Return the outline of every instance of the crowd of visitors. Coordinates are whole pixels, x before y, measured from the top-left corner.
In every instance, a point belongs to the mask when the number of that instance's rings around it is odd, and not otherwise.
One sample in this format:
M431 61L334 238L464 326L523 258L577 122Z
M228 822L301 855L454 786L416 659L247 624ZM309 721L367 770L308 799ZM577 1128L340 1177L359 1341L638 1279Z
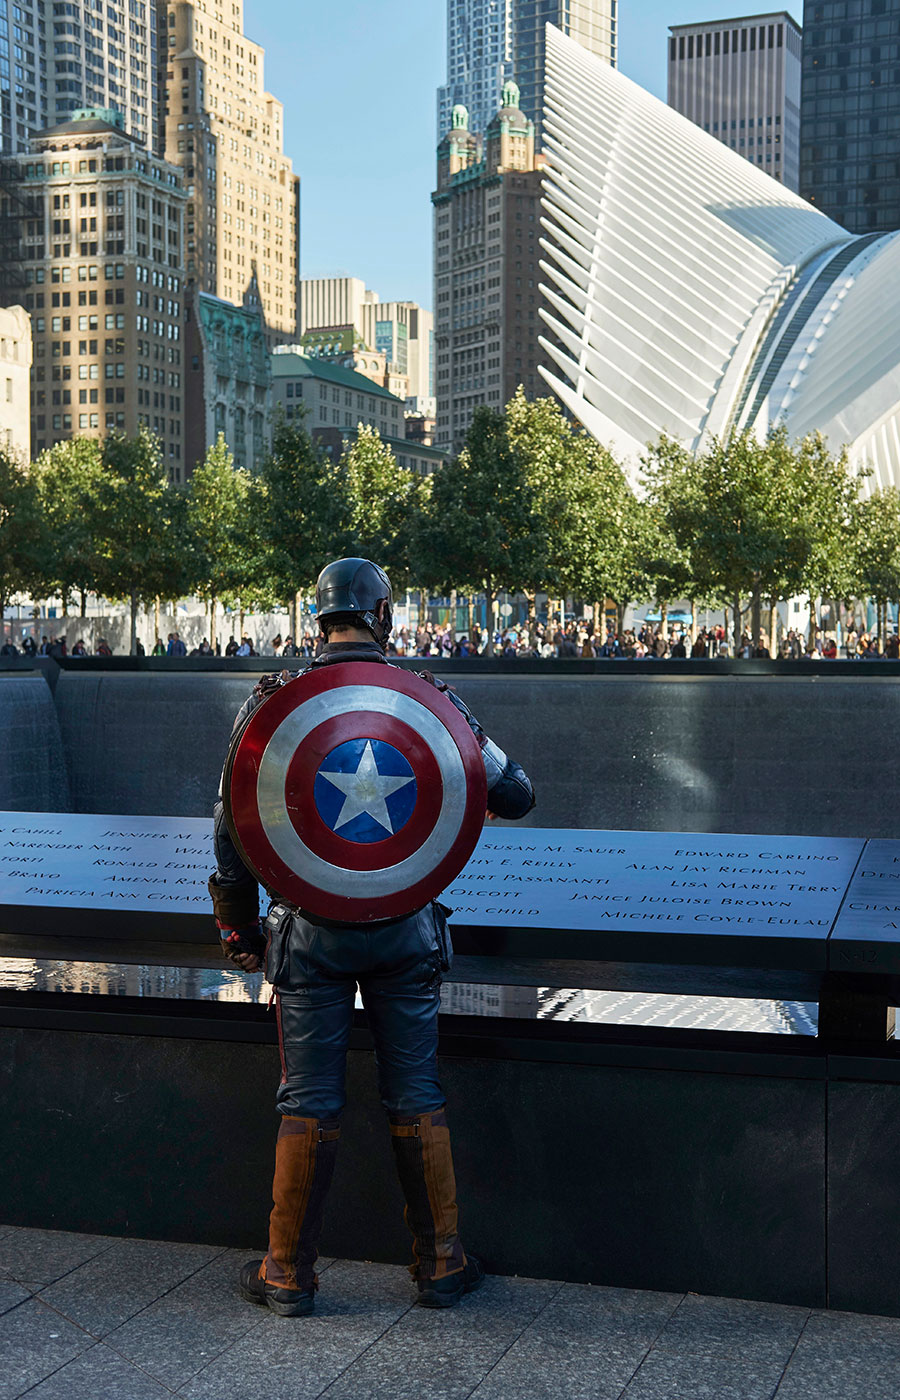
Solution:
M900 659L900 635L896 630L880 645L877 635L864 630L850 630L839 645L834 634L817 628L812 638L791 628L772 652L767 636L743 632L736 647L722 624L700 628L692 640L691 632L678 624L665 636L661 627L647 622L632 630L594 629L588 622L571 622L563 626L557 621L550 624L538 623L531 632L524 624L494 631L493 655L506 658L615 659L622 660L701 659L858 660ZM165 642L158 636L150 654L154 657L181 658L191 656L314 658L322 647L322 638L308 631L297 637L277 635L259 645L249 634L231 635L224 648L219 640L214 647L206 637L190 650L178 632L169 633ZM476 627L472 636L429 621L414 628L403 626L396 630L387 647L388 655L452 659L486 654L489 636L487 629ZM41 636L40 644L28 633L18 646L9 639L0 648L0 656L113 656L113 650L103 637L92 654L81 637L69 649L67 636ZM145 655L144 646L138 641L138 654Z

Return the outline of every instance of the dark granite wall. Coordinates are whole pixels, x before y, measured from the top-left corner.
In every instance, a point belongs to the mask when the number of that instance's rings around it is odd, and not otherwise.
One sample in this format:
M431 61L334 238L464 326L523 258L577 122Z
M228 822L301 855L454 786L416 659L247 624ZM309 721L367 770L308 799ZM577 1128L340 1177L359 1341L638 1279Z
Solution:
M0 809L28 811L71 811L68 780L58 719L50 689L42 675L21 671L0 673Z
M534 779L539 804L527 822L539 826L900 837L900 819L891 800L888 746L900 723L900 682L864 668L856 675L693 675L674 672L615 675L454 675L450 678L494 739L522 762ZM142 815L204 815L214 796L233 718L256 679L250 674L138 672L104 673L61 672L55 694L74 810ZM40 696L48 724L47 696Z

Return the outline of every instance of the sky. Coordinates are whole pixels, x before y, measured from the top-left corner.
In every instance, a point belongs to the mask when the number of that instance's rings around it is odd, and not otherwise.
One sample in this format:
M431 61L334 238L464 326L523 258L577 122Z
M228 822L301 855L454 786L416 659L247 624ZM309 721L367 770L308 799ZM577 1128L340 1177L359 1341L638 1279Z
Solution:
M245 0L245 33L266 49L265 87L285 105L285 150L302 182L301 229L301 277L358 275L385 300L411 300L432 308L431 195L435 180L436 90L446 77L446 0ZM770 8L716 0L619 0L620 70L665 101L668 25L742 16ZM802 5L788 7L799 21Z

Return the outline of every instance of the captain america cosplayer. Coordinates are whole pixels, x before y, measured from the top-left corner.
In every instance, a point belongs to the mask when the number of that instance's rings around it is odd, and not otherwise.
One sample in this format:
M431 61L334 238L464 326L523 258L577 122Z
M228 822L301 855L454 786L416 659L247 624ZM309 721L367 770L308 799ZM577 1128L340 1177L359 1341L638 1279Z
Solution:
M396 1167L406 1202L405 1219L414 1239L412 1272L420 1305L445 1309L479 1286L485 1276L479 1260L465 1253L460 1239L451 1143L436 1060L441 977L452 957L445 909L433 900L405 916L364 923L332 922L284 899L276 888L264 925L259 922L259 883L239 852L221 797L215 807L216 871L208 883L224 953L247 973L263 967L275 990L282 1072L275 1105L280 1116L267 1256L245 1264L239 1276L242 1296L285 1317L312 1313L318 1281L314 1271L326 1199L333 1172L345 1099L345 1065L358 985L374 1042L380 1098L387 1113ZM304 671L347 663L386 663L385 648L392 628L392 589L385 571L368 560L355 558L333 561L320 574L316 589L317 617L326 642L321 653ZM462 700L427 672L421 675L446 694L477 740L485 768L488 813L507 820L524 817L534 805L533 787L521 767L489 740ZM369 746L358 761L356 792L346 783L346 800L365 822L388 790ZM265 676L239 712L233 729L236 736L257 708L294 677Z

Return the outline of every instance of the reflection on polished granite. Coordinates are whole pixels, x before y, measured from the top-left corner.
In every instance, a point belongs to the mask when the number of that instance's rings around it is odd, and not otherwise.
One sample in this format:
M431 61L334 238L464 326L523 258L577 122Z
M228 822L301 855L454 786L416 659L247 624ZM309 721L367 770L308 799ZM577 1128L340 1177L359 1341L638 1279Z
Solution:
M508 1018L544 1019L565 1022L813 1036L818 1028L816 1004L762 999L542 987L505 986L447 981L441 991L441 1009L444 1014ZM7 957L0 958L0 991L81 994L265 1005L272 991L260 973L247 975L229 969L89 962Z

